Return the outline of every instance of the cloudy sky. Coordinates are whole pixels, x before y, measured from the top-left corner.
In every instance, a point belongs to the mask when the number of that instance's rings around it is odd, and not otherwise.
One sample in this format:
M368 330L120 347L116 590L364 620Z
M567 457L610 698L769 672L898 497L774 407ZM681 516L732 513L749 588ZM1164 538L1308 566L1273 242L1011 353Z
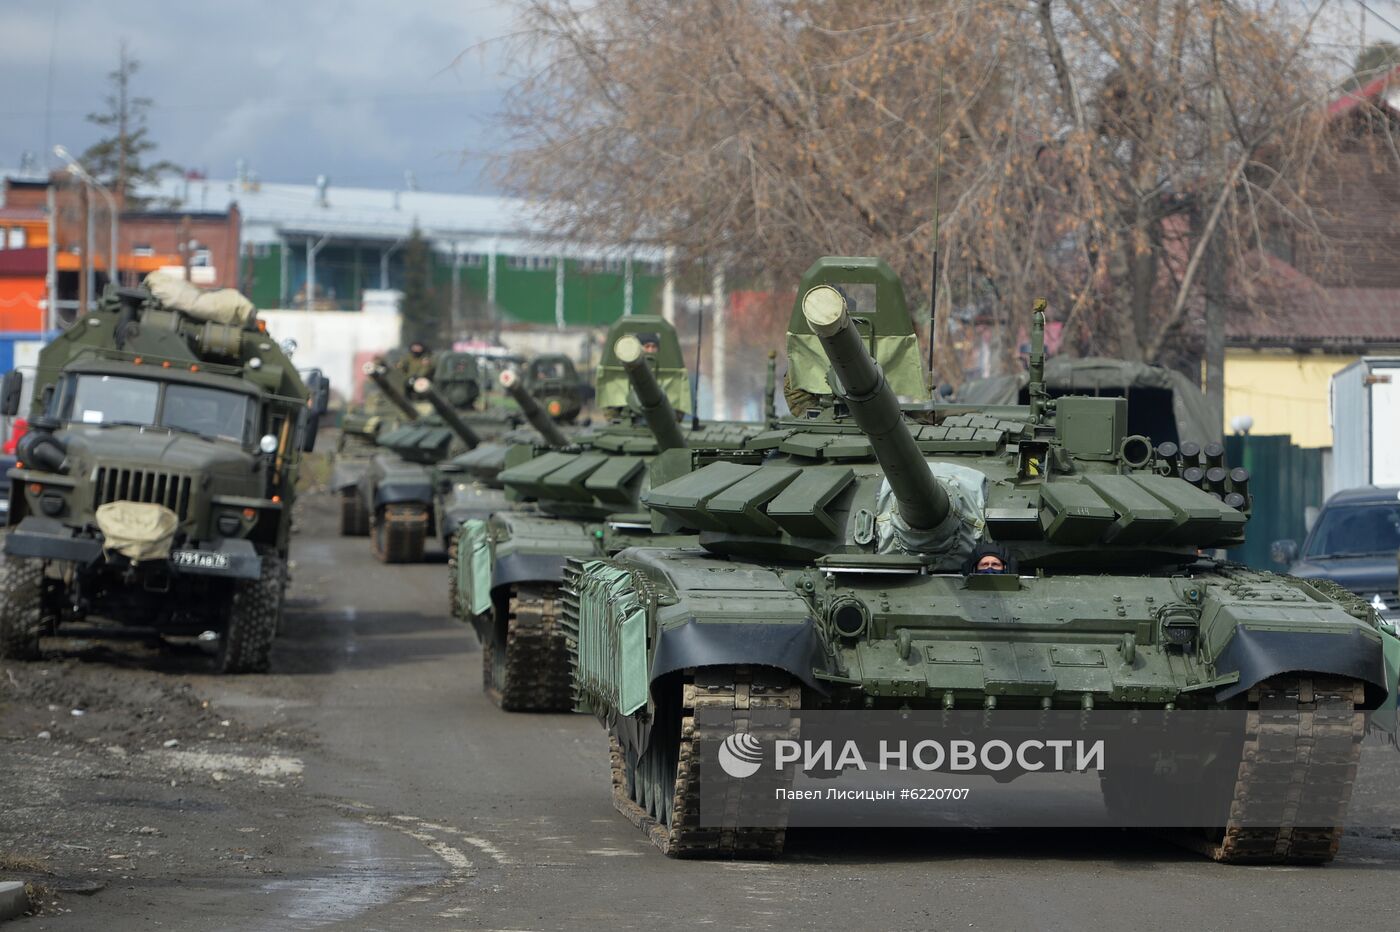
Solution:
M3 0L0 16L5 52L0 58L0 167L17 167L24 152L43 153L59 142L77 154L97 138L97 128L83 120L86 113L99 108L123 38L142 66L135 80L136 92L154 99L148 122L160 156L218 178L231 177L240 158L265 181L311 183L317 174L329 175L332 184L394 188L411 169L423 189L480 194L494 189L482 166L502 135L493 122L508 80L503 75L508 50L495 41L511 30L510 4L491 0L296 0L205 3L170 0Z

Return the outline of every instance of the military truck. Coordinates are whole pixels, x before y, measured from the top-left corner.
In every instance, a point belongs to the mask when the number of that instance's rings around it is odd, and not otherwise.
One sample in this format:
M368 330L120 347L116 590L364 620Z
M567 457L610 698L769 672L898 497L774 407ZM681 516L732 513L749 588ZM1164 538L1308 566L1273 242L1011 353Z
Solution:
M638 497L652 480L651 462L667 451L737 449L763 425L714 424L682 426L681 417L692 409L688 377L676 332L662 317L638 315L624 318L611 328L597 372L597 404L610 420L561 449L547 444L523 445L508 450L500 477L510 501L534 503L533 511L502 510L485 519L468 520L458 533L453 615L474 625L483 647L483 677L485 692L506 710L563 711L573 708L572 635L557 624L560 614L559 589L567 559L614 552L640 540L656 540ZM643 353L641 337L657 346L654 353Z
M1206 554L1241 539L1251 509L1247 478L1186 463L1179 446L1128 433L1128 399L1049 394L1044 381L1043 313L1035 313L1027 405L900 404L895 387L923 382L902 287L885 262L826 257L804 275L789 327L790 385L811 395L811 408L726 457L701 461L640 493L658 533L694 531L699 547L639 547L573 563L561 592L561 625L577 634L576 688L610 733L613 803L666 853L683 856L774 856L784 847L784 825L752 814L773 792L703 755L764 715L797 734L809 709L969 710L980 720L1014 712L1234 710L1242 723L1235 742L1180 762L1180 770L1105 770L1102 797L1111 812L1169 784L1189 793L1205 759L1231 791L1192 842L1221 862L1320 862L1332 857L1340 837L1363 726L1357 714L1393 700L1397 643L1363 602L1333 588L1220 562ZM969 568L970 555L990 545L1002 554L985 576ZM1281 798L1300 802L1271 824L1258 815ZM702 786L723 802L703 823ZM1341 789L1309 782L1320 772L1337 778Z
M525 367L519 381L524 393L534 400L551 418L559 422L572 423L577 419L583 407L584 395L582 383L571 359L564 354L542 354L531 359ZM511 391L511 397L519 403L519 398Z
M0 569L0 657L36 658L41 635L94 616L158 635L209 635L217 639L217 667L227 673L264 671L280 623L300 455L314 446L316 421L326 406L327 384L312 393L244 297L232 291L208 292L154 275L143 289L108 288L96 308L40 351L29 432L19 446L19 463L11 472L10 510Z

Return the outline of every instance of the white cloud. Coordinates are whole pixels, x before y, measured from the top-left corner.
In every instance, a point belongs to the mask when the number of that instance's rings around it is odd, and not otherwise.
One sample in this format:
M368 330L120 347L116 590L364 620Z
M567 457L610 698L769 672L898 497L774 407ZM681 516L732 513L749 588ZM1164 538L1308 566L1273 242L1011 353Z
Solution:
M512 15L509 2L464 3L457 0L302 2L250 0L237 4L191 4L174 0L128 0L119 4L80 0L11 0L3 17L7 53L0 61L0 86L7 90L0 108L0 165L14 164L22 151L40 151L47 142L61 141L78 152L97 136L81 116L100 105L107 74L116 64L118 38L125 37L141 64L136 91L157 101L149 122L160 156L219 175L231 174L236 159L246 158L265 180L303 181L332 170L353 183L392 185L410 168L429 186L453 191L479 188L475 174L480 149L498 135L490 123L505 87L498 46L488 45L482 54L462 54L509 31ZM44 108L53 5L61 3L51 121L45 121ZM472 142L466 170L457 170L466 139Z

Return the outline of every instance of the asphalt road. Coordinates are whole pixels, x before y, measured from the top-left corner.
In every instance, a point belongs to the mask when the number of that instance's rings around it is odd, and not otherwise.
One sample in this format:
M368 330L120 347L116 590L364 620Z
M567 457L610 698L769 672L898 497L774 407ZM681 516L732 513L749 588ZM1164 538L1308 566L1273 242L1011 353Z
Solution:
M192 802L158 830L188 847L174 868L118 874L92 896L59 895L57 912L17 921L15 928L123 930L154 927L198 929L646 929L706 926L723 929L1290 929L1392 926L1400 841L1347 837L1339 860L1326 868L1246 868L1217 866L1148 836L1129 832L800 832L790 838L788 856L776 863L681 862L662 857L609 803L605 734L590 716L501 714L482 696L476 638L447 617L444 563L385 568L373 562L367 541L335 537L325 502L311 509L297 542L292 610L268 677L219 679L197 669L161 668L142 674L185 681L223 714L274 735L306 736L294 746L299 776L223 797L219 814L201 818ZM260 838L270 867L254 871L194 853L226 849L231 830Z

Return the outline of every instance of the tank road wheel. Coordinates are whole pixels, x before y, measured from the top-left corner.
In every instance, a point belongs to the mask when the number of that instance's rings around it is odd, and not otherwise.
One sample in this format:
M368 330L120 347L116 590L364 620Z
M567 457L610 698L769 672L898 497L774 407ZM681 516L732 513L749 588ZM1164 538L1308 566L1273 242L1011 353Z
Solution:
M31 660L40 657L39 640L43 623L42 603L43 599L43 566L40 560L0 556L0 659Z
M370 531L370 515L357 489L352 488L341 492L341 505L340 532L342 536L355 537L367 536Z
M701 858L716 857L763 858L781 855L785 838L785 826L746 827L746 813L763 812L763 822L786 812L773 810L776 789L790 781L790 777L764 769L740 781L721 773L703 775L707 781L723 780L732 787L723 824L701 827L700 817L701 742L720 742L738 729L768 741L781 737L796 738L799 733L800 686L793 686L786 675L776 672L711 668L686 679L679 688L660 695L647 747L640 755L624 749L616 737L611 738L610 757L614 806L669 856ZM775 711L782 723L748 721L750 711L759 709ZM721 712L723 724L708 724L694 714L701 708Z
M559 622L558 586L554 584L516 585L510 591L504 627L498 622L488 620L485 626L491 637L483 643L484 686L489 697L501 708L508 711L563 712L573 710L573 658L576 645Z
M429 518L426 506L415 504L387 505L379 512L373 527L374 550L377 558L383 563L415 563L423 560Z
M262 571L259 579L238 581L235 588L226 629L220 641L217 659L219 671L225 673L262 673L268 670L271 648L282 616L285 579L283 563L276 555L262 557Z
M1179 839L1215 860L1225 863L1318 864L1330 861L1338 851L1365 729L1364 717L1355 711L1364 700L1364 686L1353 680L1317 677L1279 676L1252 689L1241 756L1226 824L1222 828ZM1301 810L1305 815L1310 825L1296 825L1294 819Z

